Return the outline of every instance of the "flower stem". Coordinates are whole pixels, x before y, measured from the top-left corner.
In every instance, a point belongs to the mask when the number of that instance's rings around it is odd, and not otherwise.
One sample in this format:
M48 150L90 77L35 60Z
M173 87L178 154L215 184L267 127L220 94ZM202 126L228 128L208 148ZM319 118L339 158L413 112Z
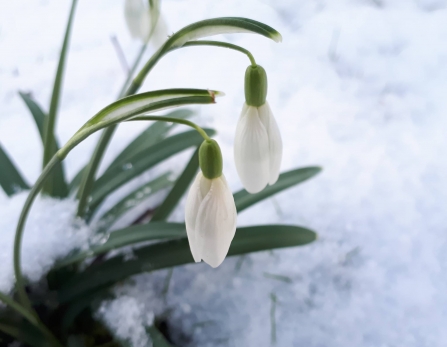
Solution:
M246 55L249 59L252 65L253 66L257 66L256 62L253 55L246 49L242 47L232 44L225 42L217 41L203 40L201 41L193 41L187 42L181 47L203 46L213 46L226 48L241 52L242 53Z
M211 141L211 139L201 127L194 123L190 121L184 119L174 118L162 116L139 116L128 120L131 121L160 121L169 122L186 125L191 127L195 129L204 139L206 141Z
M41 174L32 188L26 200L19 219L16 231L14 243L14 254L13 258L17 289L20 301L24 307L31 311L33 311L32 307L25 290L25 283L21 269L21 243L26 219L32 204L37 195L44 184L46 178L50 175L52 170L60 161L59 156L55 155L53 157L45 167Z
M16 280L16 287L21 305L18 304L3 295L0 298L3 301L20 313L33 324L41 330L54 345L58 346L62 346L58 340L53 335L40 320L37 314L34 310L27 295L25 287L25 281L21 269L21 245L26 219L32 204L37 195L54 168L61 160L56 153L48 163L32 188L26 200L19 219L14 240L14 253L13 257L14 267L14 272Z

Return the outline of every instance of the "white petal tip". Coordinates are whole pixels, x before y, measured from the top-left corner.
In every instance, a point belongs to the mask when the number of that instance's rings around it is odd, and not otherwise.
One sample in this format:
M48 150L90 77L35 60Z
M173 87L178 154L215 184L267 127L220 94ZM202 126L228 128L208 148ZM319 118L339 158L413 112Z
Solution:
M204 261L207 263L207 264L213 268L216 268L220 266L223 262L223 260L219 262L214 262L212 263Z
M261 186L253 187L252 186L248 187L247 188L244 184L244 188L247 192L251 194L255 194L261 192L267 185L267 183Z

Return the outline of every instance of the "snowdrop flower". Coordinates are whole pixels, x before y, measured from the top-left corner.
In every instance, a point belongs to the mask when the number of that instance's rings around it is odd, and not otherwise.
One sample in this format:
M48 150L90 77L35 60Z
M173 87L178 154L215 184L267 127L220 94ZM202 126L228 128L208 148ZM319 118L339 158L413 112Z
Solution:
M125 17L128 28L132 37L146 42L151 38L151 40L156 49L164 43L168 35L166 24L161 14L159 14L158 9L153 9L153 11L144 4L143 0L125 0ZM151 26L154 20L157 20L152 37L150 34L152 29ZM158 12L158 16L154 15Z
M261 66L257 65L247 67L245 78L245 92L246 102L243 107L240 118L237 124L234 147L234 155L236 167L239 176L245 189L250 193L256 193L262 191L268 184L272 185L276 182L279 176L282 154L282 141L278 126L266 98L267 92L267 78L265 70Z
M202 143L199 152L199 162L201 170L197 175L188 194L185 210L185 217L186 229L191 252L196 263L202 260L214 268L220 265L226 257L232 240L235 234L237 213L233 196L222 172L222 157L220 149L216 141L212 140L207 140Z

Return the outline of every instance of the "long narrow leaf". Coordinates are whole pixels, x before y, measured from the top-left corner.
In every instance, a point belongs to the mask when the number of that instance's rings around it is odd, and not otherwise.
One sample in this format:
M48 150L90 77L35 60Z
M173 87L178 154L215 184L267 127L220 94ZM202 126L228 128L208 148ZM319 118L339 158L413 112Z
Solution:
M77 263L90 257L106 253L112 250L141 242L167 239L180 238L185 236L185 228L183 224L177 223L154 222L154 223L131 226L120 230L113 231L106 242L92 247L88 250L72 255L61 261L55 266L59 268Z
M29 110L32 115L35 122L43 143L44 143L44 125L46 121L47 116L42 109L30 96L30 95L19 91L19 94L27 106ZM62 163L58 163L53 172L54 179L52 191L53 196L62 198L67 196L68 190L67 183L66 185L64 171ZM54 154L59 148L59 146L56 138L54 138L53 142L54 150Z
M37 347L47 347L48 343L40 333L31 325L26 325L26 328L21 327L0 322L0 331L12 337L18 341L20 341L30 346Z
M40 106L37 103L29 94L19 91L19 94L22 99L25 103L34 119L36 125L40 135L43 143L44 141L44 129L45 119L47 116Z
M307 167L290 171L283 173L279 176L278 180L275 184L268 186L262 191L258 193L254 194L249 194L246 190L242 190L234 194L234 198L237 210L239 212L267 198L288 188L298 184L316 175L321 171L321 167Z
M145 150L164 139L168 133L176 124L170 124L166 122L157 121L152 124L145 130L136 138L119 154L109 166L109 168L126 163L128 159L137 153ZM170 112L164 116L183 119L189 117L194 113L190 110L186 109L181 109Z
M98 222L99 228L98 233L106 231L122 216L128 211L141 203L149 197L159 191L172 185L173 182L169 179L171 173L168 172L145 184L135 190L122 199L110 209L104 213Z
M175 184L168 195L160 206L156 210L150 222L165 220L175 208L194 178L198 170L199 166L198 152L200 147L197 147L185 169L177 180Z
M76 190L79 186L81 183L83 175L86 169L86 165L79 170L69 184L69 192L70 194L74 194Z
M152 342L153 347L172 347L174 346L167 341L167 340L159 330L153 325L151 326L146 328L147 333L150 335Z
M55 130L57 114L59 105L64 71L68 50L69 41L77 0L72 0L72 3L63 42L62 48L60 53L58 65L54 82L48 115L45 119L44 132L44 146L43 167L45 167L57 151L57 145L55 141ZM57 169L52 173L44 185L42 191L52 196L64 198L68 195L68 187L65 180L65 175L60 164Z
M25 190L30 188L28 184L25 181L20 173L11 160L0 144L0 185L8 196L11 196L20 191Z
M187 26L176 33L171 38L170 47L181 46L188 41L197 40L201 38L222 34L233 33L256 33L271 39L276 42L281 42L282 40L281 34L271 27L260 22L246 18L238 17L221 17L219 18L209 19L197 22Z
M121 166L113 168L99 178L95 184L92 194L92 199L90 203L90 210L94 210L108 195L121 186L150 168L173 155L193 146L198 146L204 139L194 130L172 136L158 143L143 153L138 153L130 158L130 161ZM210 129L206 129L207 135L212 136L215 132Z
M103 263L93 267L80 274L64 285L58 293L60 302L67 302L106 285L111 285L139 273L182 265L194 262L189 247L187 237L181 239L158 243L143 247L134 251L134 258L128 261L124 255L119 255L109 259ZM310 243L316 239L316 234L311 230L296 226L278 225L263 225L250 227L238 228L228 254L230 256L278 248L298 246ZM182 231L186 236L186 230ZM146 225L150 228L151 224Z
M81 133L86 131L90 133L90 129L100 129L119 122L124 121L141 114L183 104L200 103L214 103L215 96L221 95L221 92L199 89L167 89L143 93L129 96L121 99L105 107L89 120L77 133Z

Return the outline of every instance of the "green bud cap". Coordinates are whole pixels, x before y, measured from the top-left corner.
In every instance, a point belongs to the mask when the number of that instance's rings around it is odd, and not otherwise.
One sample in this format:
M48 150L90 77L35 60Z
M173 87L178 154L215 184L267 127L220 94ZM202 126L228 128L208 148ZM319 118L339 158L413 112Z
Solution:
M217 178L221 176L223 167L221 150L217 142L211 139L212 140L205 140L201 145L199 151L199 165L203 174L206 178L211 179Z
M267 81L267 77L265 69L259 65L255 66L251 65L246 69L245 78L245 94L246 104L250 106L260 107L265 104L266 100L268 84Z

